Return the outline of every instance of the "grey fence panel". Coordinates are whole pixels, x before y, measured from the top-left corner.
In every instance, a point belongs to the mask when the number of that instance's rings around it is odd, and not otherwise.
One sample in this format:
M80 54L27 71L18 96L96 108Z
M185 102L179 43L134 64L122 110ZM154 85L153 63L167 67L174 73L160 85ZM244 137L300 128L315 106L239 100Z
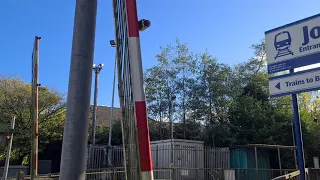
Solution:
M280 173L280 169L258 169L260 170L252 169L218 169L196 168L154 168L154 175L161 172L164 178L155 175L155 180L263 180L267 179L269 180L277 177ZM102 168L100 169L93 169L86 172L87 176L86 180L124 180L124 168ZM183 175L172 177L170 177L170 174L175 171L184 172L181 170L187 171L192 174L197 173L195 172L200 172L204 173L209 172L210 176L204 177L203 178L197 177L188 177ZM310 169L309 172L308 180L319 180L319 176L318 176L320 169ZM59 176L58 174L53 174L51 175L39 175L39 179L49 179L53 180L54 179L58 180ZM297 170L292 170L281 170L286 174L290 173ZM298 175L297 177L289 178L291 180L299 180ZM276 180L284 180L287 178L279 178ZM30 179L28 176L24 179Z
M200 145L191 145L187 143L174 144L173 155L173 166L170 165L172 164L171 155L172 151L170 143L151 146L154 174L155 180L269 180L294 171L296 170L275 169L277 170L267 169L230 169L230 152L228 148L205 147ZM105 147L93 146L88 147L88 158L87 179L97 180L122 179L124 178L124 159L122 147L113 147L109 149ZM320 180L320 169L309 169L309 180ZM108 159L108 152L110 157Z
M320 169L311 168L309 169L308 170L308 177L309 179L307 180L320 180Z

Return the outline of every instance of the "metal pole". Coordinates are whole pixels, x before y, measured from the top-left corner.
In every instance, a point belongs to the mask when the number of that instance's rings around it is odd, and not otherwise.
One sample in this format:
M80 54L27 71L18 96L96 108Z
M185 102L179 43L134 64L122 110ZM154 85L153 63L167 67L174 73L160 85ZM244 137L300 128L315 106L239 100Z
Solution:
M116 0L112 0L113 13L114 25L116 49L116 60L117 64L118 80L118 92L120 104L121 114L122 112L122 117L125 117L126 113L125 114L125 109L123 104L124 100L123 81L122 77L122 73L121 60L119 57L121 57L120 52L121 46L119 45L123 42L119 41L119 40L118 36L119 32L117 29L117 20L118 20L116 4ZM123 134L122 135L122 139L123 155L123 159L125 160L127 159L126 150L126 143L125 145L126 139L124 133L125 129L123 120L122 122L121 120L121 130ZM125 180L126 179L128 179L127 162L127 161L124 162Z
M260 179L259 174L259 170L258 172L259 167L258 166L258 158L257 147L254 147L255 157L256 171L256 176L257 180L258 180Z
M92 145L95 145L95 141L96 127L96 121L97 117L96 113L97 109L98 91L98 86L99 74L99 70L95 67L94 66L95 79L94 97L94 99L93 113L92 126Z
M30 170L30 174L31 180L35 179L37 175L38 171L38 89L39 85L38 81L38 77L39 51L39 41L42 37L35 36L34 46L34 50L32 56L32 106L31 111L32 118L31 127L31 134L32 138L31 143Z
M296 169L298 169L297 156L297 152L296 154L297 149L296 145L293 151L294 152L294 156L295 168Z
M277 148L278 155L279 167L280 171L280 175L282 175L282 166L281 163L282 165L281 160L281 155L280 150L281 149Z
M294 133L295 135L294 127L294 123L292 122L291 126L292 124L292 131L293 145L295 147L294 150L294 156L295 168L298 169L297 160L296 151L297 149L295 141L295 137Z
M141 176L140 180L154 180L153 173L152 162L149 131L146 102L144 88L143 72L139 32L138 20L137 11L136 0L126 0L126 6L128 30L128 36L129 34L128 42L129 54L130 68L131 82L133 98L135 115L135 119L137 124L137 128L138 143L137 145L139 149L140 167Z
M107 158L109 165L112 165L111 158L112 148L111 150L112 142L111 144L112 137L112 133L113 117L114 100L115 83L116 75L116 70L117 58L115 58L114 71L113 83L112 96L111 108L110 117L109 128L108 145L108 153L107 151L108 155Z
M171 178L173 178L174 172L173 173L174 163L174 145L173 141L174 137L173 130L173 114L174 100L177 98L174 96L172 96L170 100L169 109L169 113L170 129L170 138L171 150L170 148L171 152L171 165L170 165L172 169L171 170Z
M169 113L170 129L170 154L171 154L170 159L171 162L170 167L172 168L171 171L171 180L173 177L173 170L172 172L174 165L174 152L173 137L173 122L172 113L173 103L174 102L170 101L169 109Z
M86 163L88 132L88 124L90 100L92 77L92 70L94 50L97 7L97 0L77 0L76 2L73 37L71 61L70 70L67 103L67 108L62 149L60 172L60 180L85 180Z
M1 179L6 180L7 180L9 166L10 160L11 151L12 147L13 138L13 134L12 132L8 146L6 157L4 170L3 173L3 178ZM11 121L11 129L14 130L15 122L15 117L13 117L13 119Z
M114 100L114 98L115 85L116 73L116 65L117 61L115 57L114 71L113 84L112 95L111 110L110 116L109 129L108 144L109 147L111 147L112 133L113 117Z
M298 103L297 98L297 94L292 94L292 100L294 117L294 121L295 137L297 149L298 162L298 166L300 173L300 180L305 180L305 164L303 148L303 141L302 136L300 119ZM292 69L291 68L290 73L294 73L294 69Z

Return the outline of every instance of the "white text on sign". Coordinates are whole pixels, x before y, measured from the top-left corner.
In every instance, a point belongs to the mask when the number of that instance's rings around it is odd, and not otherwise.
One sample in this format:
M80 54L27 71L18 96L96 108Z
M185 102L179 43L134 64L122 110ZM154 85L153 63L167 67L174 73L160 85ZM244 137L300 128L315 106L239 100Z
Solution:
M320 88L320 68L299 72L294 74L284 75L272 78L269 79L269 87L270 97L275 97L297 93L310 91L312 90L316 90Z

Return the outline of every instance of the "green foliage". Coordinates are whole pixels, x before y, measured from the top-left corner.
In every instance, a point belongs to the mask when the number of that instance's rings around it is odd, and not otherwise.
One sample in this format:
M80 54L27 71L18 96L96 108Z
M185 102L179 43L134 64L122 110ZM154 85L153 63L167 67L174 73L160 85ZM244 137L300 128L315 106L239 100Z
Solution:
M145 89L148 106L150 137L152 141L170 138L170 117L172 117L174 129L174 138L183 139L199 140L204 141L207 145L220 146L226 146L252 144L256 143L267 144L293 145L293 115L290 96L286 96L269 100L268 87L268 76L266 68L265 42L253 45L253 57L247 61L232 67L219 61L207 52L195 54L188 48L187 44L181 42L177 39L174 45L169 45L161 48L161 52L156 57L158 64L145 71ZM13 143L12 157L20 163L28 163L28 157L30 153L30 131L31 85L25 83L19 78L0 77L0 120L8 123L12 117L16 115L16 131ZM45 87L39 87L39 147L40 151L50 144L60 146L62 137L65 114L65 107L62 95ZM319 92L299 94L299 106L302 123L302 128L307 165L312 164L312 157L320 154L320 107ZM112 145L122 145L121 120L115 120L112 127ZM96 134L96 144L108 144L109 128L103 127L97 127ZM282 156L287 160L283 166L289 168L293 165L292 159L289 151ZM4 149L1 150L0 159L4 159ZM91 133L87 133L90 139ZM173 109L169 108L172 103Z
M120 120L116 120L113 122L112 129L112 135L111 144L114 146L121 145L122 143L122 135L121 122ZM111 130L107 127L103 127L99 126L96 129L96 144L102 144L106 145L108 144L109 134L109 130ZM91 135L89 132L89 139L91 139Z
M31 85L24 82L18 78L12 78L1 76L0 81L0 119L9 122L14 115L16 117L15 126L15 131L12 150L12 160L17 160L20 164L24 158L28 157L31 151L31 102ZM39 87L39 149L40 153L44 149L46 145L53 141L62 139L63 128L63 124L65 116L65 110L62 95L45 87ZM6 149L2 149L1 154L3 155Z
M148 69L145 74L146 86L146 93L149 114L155 121L149 125L152 140L166 139L170 137L169 124L169 103L174 103L173 115L174 127L174 138L202 140L208 145L221 146L231 146L237 144L245 145L255 143L289 145L293 145L293 116L290 96L269 99L268 88L268 75L266 69L266 57L264 41L251 47L254 51L253 57L247 61L232 67L226 64L221 63L208 53L193 54L186 45L177 40L176 44L161 48L160 54L156 56L158 64ZM312 157L320 153L320 116L318 92L300 94L299 101L305 150L307 161L311 164ZM286 167L291 167L293 162L287 161ZM173 102L171 98L174 94L178 98ZM284 157L290 159L286 153Z

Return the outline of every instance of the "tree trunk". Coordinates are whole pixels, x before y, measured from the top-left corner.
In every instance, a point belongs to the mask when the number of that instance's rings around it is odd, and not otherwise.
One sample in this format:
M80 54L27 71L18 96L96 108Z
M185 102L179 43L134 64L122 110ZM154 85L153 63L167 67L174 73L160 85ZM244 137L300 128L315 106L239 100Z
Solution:
M185 68L183 68L183 86L182 84L183 88L183 97L182 101L183 111L183 117L184 133L184 139L186 139L186 133L187 129L186 124L186 115L185 100L185 90L186 92L185 85Z

